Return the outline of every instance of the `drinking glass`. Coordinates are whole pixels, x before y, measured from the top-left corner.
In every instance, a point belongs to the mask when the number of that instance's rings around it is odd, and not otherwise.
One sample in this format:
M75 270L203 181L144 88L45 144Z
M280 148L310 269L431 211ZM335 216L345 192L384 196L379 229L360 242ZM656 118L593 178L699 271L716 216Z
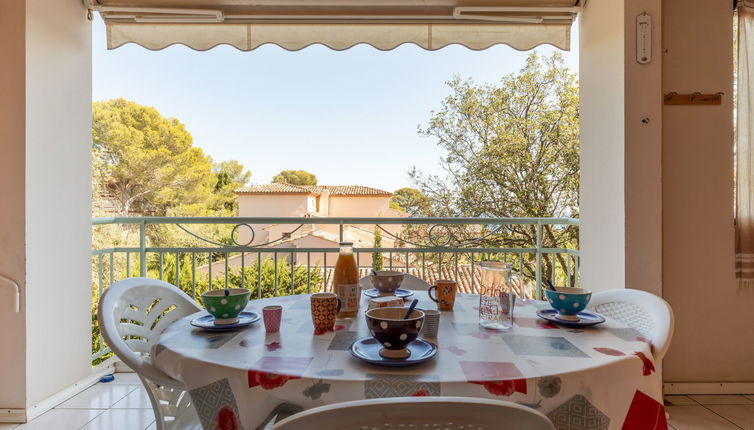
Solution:
M513 313L516 295L513 285L518 282L518 277L512 273L512 264L496 261L485 261L480 264L482 277L480 291L479 318L479 324L486 329L506 331L512 329L513 319Z

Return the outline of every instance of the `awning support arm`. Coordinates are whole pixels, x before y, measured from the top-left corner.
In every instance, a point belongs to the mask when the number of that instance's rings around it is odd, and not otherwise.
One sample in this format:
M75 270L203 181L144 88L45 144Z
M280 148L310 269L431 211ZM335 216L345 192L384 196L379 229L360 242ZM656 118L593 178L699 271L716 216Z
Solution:
M101 13L114 12L120 13L116 18L120 20L132 20L139 23L220 23L232 20L246 20L251 19L313 21L330 19L345 20L428 20L437 19L437 16L332 16L278 15L271 16L265 15L233 15L225 16L221 10L201 9L155 8L113 7L101 6L92 0L83 0L85 5L90 12L97 11ZM572 20L574 15L579 13L582 7L455 7L451 19L515 23L539 24L549 20ZM490 13L531 13L531 16L502 16L486 15ZM558 15L537 15L542 13L555 13Z
M115 7L101 6L95 3L91 0L83 0L85 5L89 11L106 12L118 12L131 13L134 15L119 15L119 18L128 18L132 19L136 22L185 22L198 23L202 22L221 23L224 21L224 14L221 10L201 9L159 8L147 8ZM160 14L165 16L159 17L144 17L139 15L141 14Z

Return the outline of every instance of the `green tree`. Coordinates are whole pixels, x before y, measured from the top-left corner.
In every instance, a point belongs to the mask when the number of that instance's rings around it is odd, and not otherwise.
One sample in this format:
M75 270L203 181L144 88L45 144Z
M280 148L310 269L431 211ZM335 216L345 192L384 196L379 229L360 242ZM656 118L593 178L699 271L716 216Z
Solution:
M441 162L442 174L424 174L414 169L410 174L420 191L430 198L434 216L505 217L578 217L579 141L578 86L576 75L563 66L563 57L557 52L548 58L541 58L534 52L528 56L525 66L518 72L504 76L497 85L482 85L456 77L448 83L452 93L443 101L440 111L432 112L428 125L419 129L422 135L434 138L445 153ZM536 226L512 226L486 239L485 245L527 247L536 243ZM579 233L575 227L544 226L544 247L577 246ZM486 232L477 230L453 232L458 235L468 234L478 237ZM544 270L547 277L551 273L552 263L547 257ZM530 258L524 269L531 275L534 266ZM557 254L563 268L566 256Z
M251 172L244 170L244 166L236 160L231 160L213 164L213 172L217 179L214 188L214 198L210 206L216 210L225 210L233 215L237 215L238 207L238 200L235 191L248 183L251 176Z
M430 216L432 212L431 204L432 202L430 198L417 189L408 187L407 187L396 190L390 200L390 207L394 209L400 210L405 212L412 216Z
M234 191L248 182L250 175L238 161L233 160L216 163L199 148L193 145L192 137L178 120L162 117L156 109L121 99L93 103L93 214L101 216L112 210L118 215L127 216L134 214L160 216L233 216L237 214L237 196ZM170 225L151 225L146 232L152 246L202 246L207 244ZM113 229L94 229L94 242L106 240L111 245L134 245L133 228L121 228L118 232ZM230 244L231 225L197 225L190 227L193 233L216 242Z
M163 117L156 109L123 99L95 102L93 106L93 135L94 155L98 157L101 164L101 183L115 205L115 211L123 217L133 213L162 216L172 207L180 205L203 205L208 199L216 182L216 177L212 174L211 161L200 148L193 146L192 136L177 119Z
M295 185L317 185L317 176L311 173L303 170L282 170L279 174L274 176L272 180L273 183L285 183Z
M277 275L275 261L271 258L267 258L261 261L261 273L256 261L245 266L242 273L241 267L235 269L231 267L228 271L228 287L233 288L248 288L251 292L251 298L259 297L261 286L261 297L265 298L284 295L308 293L311 281L311 292L318 292L322 290L324 277L321 267L312 267L311 272L307 275L307 267L303 265L296 265L293 269L293 287L291 287L291 267L289 262L284 259L277 260ZM197 274L195 285L191 275L191 255L183 254L180 259L181 268L180 273L180 279L176 280L175 255L165 256L163 262L163 279L172 284L177 285L190 296L195 292L197 296L197 302L201 304L199 296L210 289L209 276ZM225 288L225 278L224 273L213 273L211 289ZM154 267L150 272L150 277L159 277L158 267ZM198 266L206 265L206 257ZM275 287L277 276L277 288Z
M383 254L380 252L374 252L373 255L373 270L380 271L378 270L383 270ZM377 226L375 226L374 233L374 248L382 248L382 237L380 228Z

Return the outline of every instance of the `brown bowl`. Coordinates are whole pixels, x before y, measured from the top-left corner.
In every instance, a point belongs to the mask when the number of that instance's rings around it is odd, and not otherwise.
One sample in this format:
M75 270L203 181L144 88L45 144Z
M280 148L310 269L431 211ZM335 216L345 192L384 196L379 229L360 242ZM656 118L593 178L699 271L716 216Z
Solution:
M374 287L382 294L392 294L399 288L404 278L404 273L396 271L377 271L376 274L370 274L370 279Z
M384 346L380 351L380 355L389 358L405 358L409 356L410 352L407 348L408 344L416 339L420 331L424 321L424 312L420 310L416 309L412 312L408 319L402 319L409 308L404 307L386 307L373 309L366 311L367 326L375 339Z

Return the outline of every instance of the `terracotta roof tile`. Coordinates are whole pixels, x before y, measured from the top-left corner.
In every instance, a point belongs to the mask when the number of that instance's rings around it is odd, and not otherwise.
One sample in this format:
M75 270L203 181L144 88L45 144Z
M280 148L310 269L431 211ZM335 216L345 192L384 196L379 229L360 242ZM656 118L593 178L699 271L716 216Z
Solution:
M317 186L313 187L319 194L323 190L329 191L330 195L350 195L367 196L371 195L380 196L393 196L390 192L370 187L355 185L337 185L333 186L327 185Z
M391 270L396 270L405 272L424 280L432 285L437 279L457 279L460 293L478 293L481 284L482 276L481 269L478 264L474 266L473 283L474 287L472 289L472 267L467 264L459 264L457 274L454 266L443 266L441 269L437 267L427 267L423 269L420 267L409 267L407 271L400 261L395 261L395 267ZM534 283L527 280L523 286L523 296L521 292L522 285L519 283L514 285L514 289L519 297L530 299L535 298ZM334 272L334 267L328 266L323 274L325 282L325 291L332 291L332 280ZM371 268L359 267L359 276L362 277L369 275ZM388 270L387 261L384 269ZM322 271L321 267L313 270Z
M311 187L279 183L268 183L270 184L265 184L253 186L247 186L236 190L236 193L243 194L281 194L279 193L288 194L319 194L319 193L311 189Z
M331 196L392 196L390 192L374 188L357 185L337 185L305 186L277 183L243 187L235 191L239 194L311 194L320 195L322 191L327 190Z

